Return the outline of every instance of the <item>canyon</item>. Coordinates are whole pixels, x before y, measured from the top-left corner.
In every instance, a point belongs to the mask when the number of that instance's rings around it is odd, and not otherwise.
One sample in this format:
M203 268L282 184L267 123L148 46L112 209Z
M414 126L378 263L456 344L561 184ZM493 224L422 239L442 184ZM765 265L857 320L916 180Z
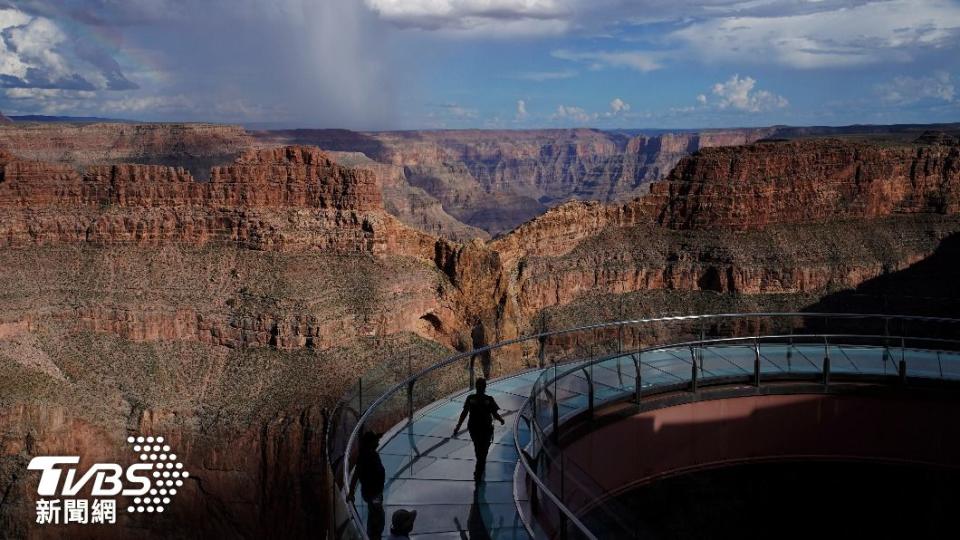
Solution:
M873 141L800 136L770 141L776 129L648 137L583 130L556 132L418 132L367 134L316 131L253 133L212 126L112 125L82 133L91 126L24 127L0 126L0 462L0 529L14 537L59 538L64 529L33 527L36 478L24 469L31 455L63 454L128 463L123 441L131 434L162 433L179 452L192 476L163 521L122 514L112 531L70 530L81 537L256 536L283 530L290 537L310 537L324 526L326 478L321 457L323 415L362 374L392 379L450 354L535 331L623 317L719 311L896 306L898 312L925 309L956 317L956 295L921 307L901 293L930 294L909 283L943 279L954 267L960 223L960 145L953 135L911 133L907 140ZM57 133L76 133L72 142L43 141Z
M408 184L422 189L440 201L444 210L460 221L494 235L505 232L557 205L570 200L623 201L646 192L648 184L665 176L681 158L704 148L745 144L773 135L776 128L714 130L646 135L583 129L506 131L468 130L359 133L340 130L297 130L254 133L258 140L274 143L316 145L326 149L359 152L378 162L401 168Z

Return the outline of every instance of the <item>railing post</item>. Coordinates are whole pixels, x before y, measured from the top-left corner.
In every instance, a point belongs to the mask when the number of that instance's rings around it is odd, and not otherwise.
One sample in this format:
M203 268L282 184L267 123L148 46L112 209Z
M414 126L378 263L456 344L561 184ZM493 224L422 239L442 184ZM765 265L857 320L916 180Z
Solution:
M826 336L825 339L825 354L823 362L823 385L829 385L830 377L830 363L829 346Z
M622 357L617 357L616 362L617 379L619 384L621 388L624 386L623 379L621 364Z
M703 343L705 340L705 330L703 321L701 319L700 324L700 332L699 337L700 343L698 347L698 356L699 362L700 374L702 377L704 370L703 347Z
M475 365L476 355L471 355L469 365L469 388L472 392L475 388Z
M792 371L792 355L793 341L793 337L791 336L788 341L786 356L787 371L790 372Z
M756 387L760 387L761 359L759 347L759 339L754 340L755 357L753 377L753 385Z
M407 386L408 415L408 420L412 423L413 419L414 407L413 392L414 386L414 382L412 379Z
M886 374L887 363L889 360L892 364L892 357L890 353L889 342L889 326L890 318L885 316L884 321L884 339L883 362L884 374Z
M692 368L691 373L691 386L690 388L691 392L696 393L697 391L698 377L698 372L695 352L693 347L691 345L690 349L691 361Z
M552 422L553 428L551 433L551 437L556 445L559 441L559 408L558 401L556 395L552 395Z
M594 413L594 385L592 375L592 370L593 364L582 370L586 377L588 384L588 413L591 418Z
M638 351L636 355L633 357L636 374L635 385L635 394L636 404L639 406L641 402L642 392L642 380L641 376L642 360L642 353Z
M905 384L907 375L906 367L905 354L905 338L901 336L901 356L898 367L898 374L901 384Z

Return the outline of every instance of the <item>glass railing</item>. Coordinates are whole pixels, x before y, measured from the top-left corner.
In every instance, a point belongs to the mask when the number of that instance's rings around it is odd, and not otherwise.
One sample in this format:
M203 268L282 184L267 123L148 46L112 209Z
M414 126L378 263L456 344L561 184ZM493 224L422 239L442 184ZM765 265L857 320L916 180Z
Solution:
M906 377L960 377L960 367L955 356L958 321L950 319L872 315L785 313L751 313L669 317L611 322L532 335L449 356L402 353L384 361L379 373L367 374L351 387L333 412L328 425L326 452L334 477L331 519L334 538L365 538L362 504L346 501L359 435L366 430L390 433L425 416L425 407L473 388L476 378L498 379L533 367L542 369L514 430L516 445L529 480L530 503L537 517L526 524L537 537L596 538L570 508L608 509L612 525L618 528L618 509L597 504L605 499L601 489L580 466L566 461L554 442L565 422L608 402L641 397L646 389L706 384L724 377L763 377L782 372L803 376L856 372L899 375L906 360ZM882 348L880 359L869 355L877 346Z
M960 322L952 319L841 314L746 314L656 319L618 323L617 351L598 345L574 362L549 366L535 382L526 406L518 416L518 422L532 435L524 450L524 464L528 477L533 520L542 537L557 538L633 537L638 528L633 514L617 502L581 465L563 454L561 440L568 429L578 438L584 425L571 420L591 417L602 407L612 403L639 402L646 394L677 390L694 391L705 386L735 382L758 385L766 381L803 380L826 384L843 380L884 379L891 381L960 379ZM602 523L602 530L593 530L569 516L582 516L589 512L592 524Z

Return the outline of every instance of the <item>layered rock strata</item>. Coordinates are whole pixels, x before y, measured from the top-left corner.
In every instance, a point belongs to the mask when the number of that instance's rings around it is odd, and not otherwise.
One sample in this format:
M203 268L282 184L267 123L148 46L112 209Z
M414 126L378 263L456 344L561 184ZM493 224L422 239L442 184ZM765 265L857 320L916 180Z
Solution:
M803 223L836 219L869 218L906 213L954 214L960 210L960 148L955 144L942 145L890 146L834 140L801 141L757 144L734 148L710 148L682 160L665 181L654 184L651 192L664 202L658 221L671 228L701 228L718 227L742 229L760 229L770 224Z
M185 169L153 165L99 164L82 167L31 160L7 153L0 161L0 382L0 529L15 537L101 536L264 536L279 530L296 537L316 535L322 528L324 480L317 469L322 412L362 374L373 372L372 380L395 380L452 352L511 338L546 325L556 328L615 317L730 309L797 309L880 276L897 275L924 264L944 241L959 236L957 146L950 138L932 137L913 145L878 146L846 141L778 142L696 152L647 195L623 203L569 202L492 241L452 242L408 228L384 211L382 178L402 169L346 167L316 148L296 146L246 151L230 165L212 167L205 183ZM35 528L32 516L36 478L23 473L30 456L71 452L124 463L126 435L151 432L168 436L181 451L193 475L167 524L127 516L111 532ZM496 358L506 370L522 367L528 358ZM574 351L578 343L553 343L556 352Z
M444 210L461 221L494 234L505 232L557 205L569 200L624 201L646 192L648 183L663 178L681 158L704 148L750 143L774 133L774 128L765 128L648 135L638 135L585 129L555 130L495 131L485 130L357 133L338 130L300 130L256 134L261 141L316 144L328 149L361 152L377 161L403 168L409 184L422 189L441 202Z

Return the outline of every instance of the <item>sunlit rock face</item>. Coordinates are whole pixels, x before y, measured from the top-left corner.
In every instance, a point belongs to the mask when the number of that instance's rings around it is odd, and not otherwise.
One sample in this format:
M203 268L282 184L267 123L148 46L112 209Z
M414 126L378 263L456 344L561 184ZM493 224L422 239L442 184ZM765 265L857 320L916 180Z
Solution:
M558 133L527 134L548 142L497 142L441 144L428 137L393 155L388 148L405 140L366 141L371 156L349 156L302 145L260 144L207 168L201 180L192 169L158 164L38 160L9 149L0 156L0 349L0 491L0 529L18 536L63 536L63 530L33 533L35 478L23 472L31 456L65 451L125 463L127 435L153 431L174 441L194 477L165 522L124 517L114 534L143 537L262 536L280 530L294 537L315 536L322 526L324 488L319 445L323 411L363 374L400 375L432 363L455 350L481 346L549 326L554 328L625 316L732 310L801 309L835 292L926 264L960 229L956 196L958 158L955 141L936 136L915 144L877 145L838 141L771 142L712 150L702 145L751 142L734 138L715 141L676 137L610 139L603 133L574 131L565 147L549 140ZM431 222L448 231L456 225L428 196L402 187L421 162L433 167L447 159L474 160L474 172L502 190L516 180L525 198L551 192L551 210L492 240L466 234L464 243L417 230L388 213L390 188L404 197L421 197ZM616 202L574 201L553 205L577 184L588 160L654 152L677 154L680 166L638 198L614 188ZM510 369L520 368L528 358L496 358ZM549 184L558 175L567 180L538 187L523 170ZM406 218L418 215L411 198Z
M656 184L652 191L666 200L659 222L674 228L703 228L719 226L740 229L755 229L778 223L800 223L848 218L870 218L897 214L920 213L954 214L960 209L960 146L949 144L894 146L845 142L830 139L756 144L734 148L713 148L682 160L665 181Z

